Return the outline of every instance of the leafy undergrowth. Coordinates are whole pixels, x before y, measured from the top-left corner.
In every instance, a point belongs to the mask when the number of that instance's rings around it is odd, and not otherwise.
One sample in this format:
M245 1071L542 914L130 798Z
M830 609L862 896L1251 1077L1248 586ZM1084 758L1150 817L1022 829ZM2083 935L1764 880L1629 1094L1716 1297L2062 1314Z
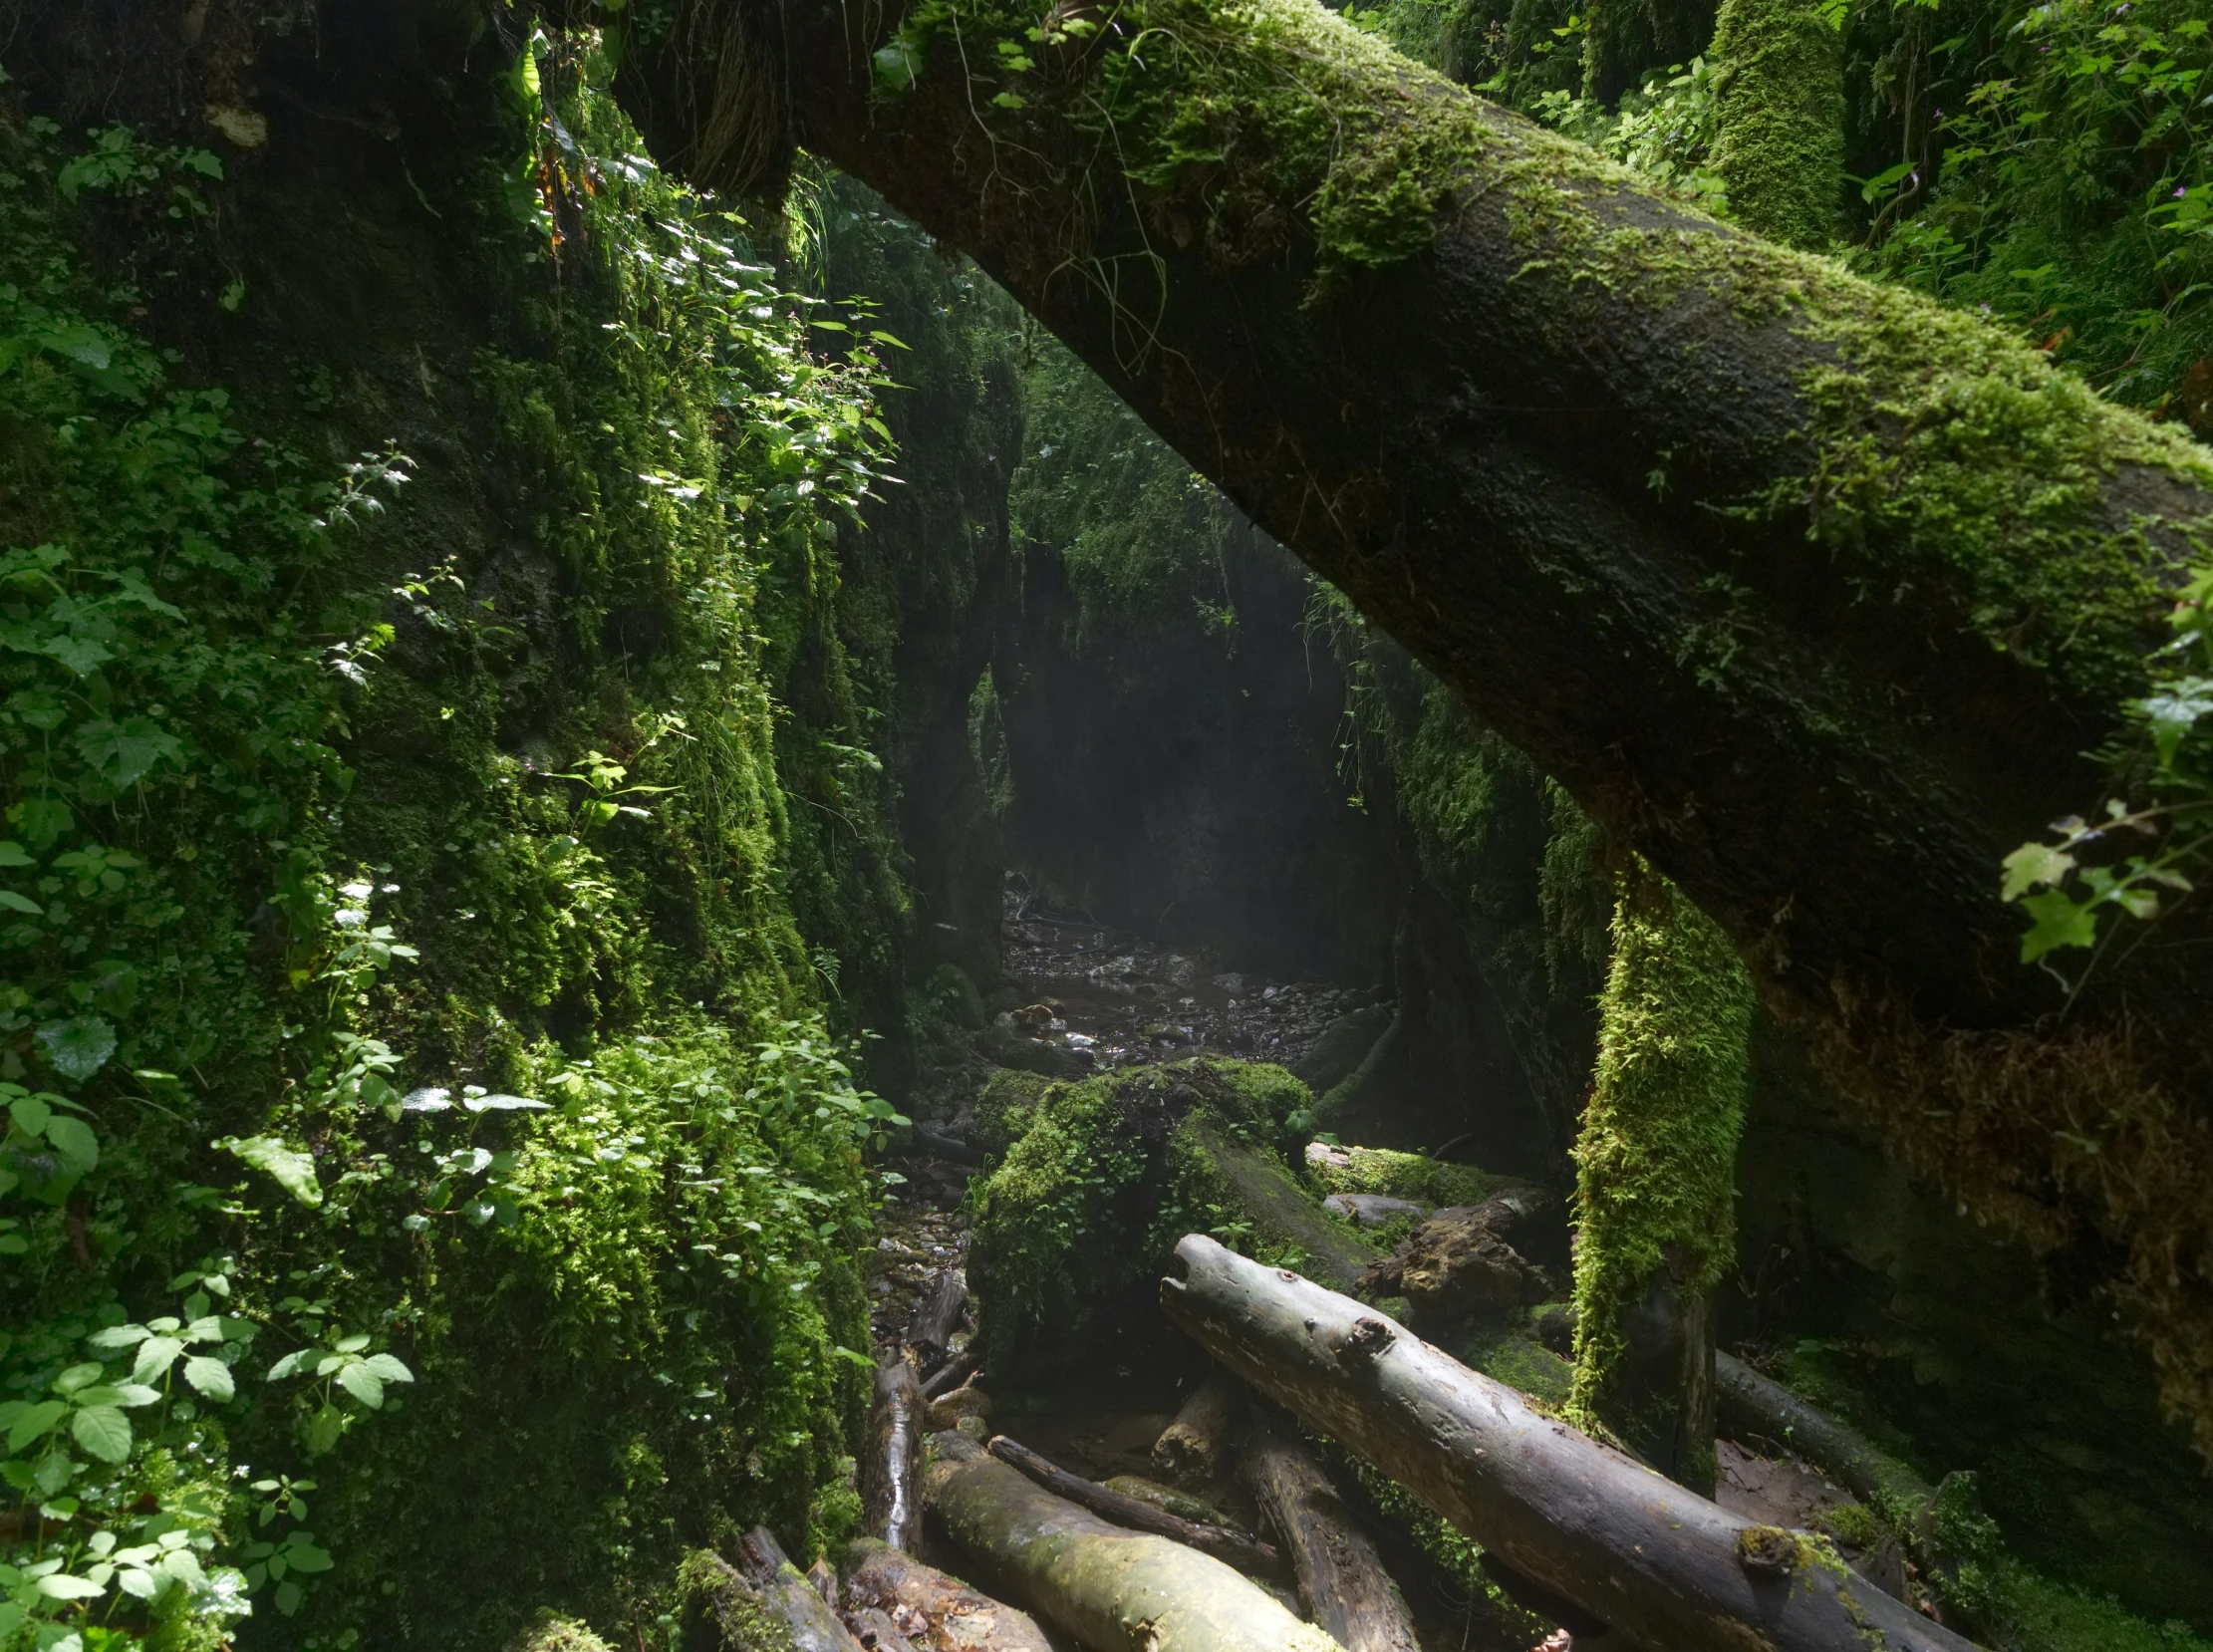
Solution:
M866 1317L852 1255L878 1195L861 1150L888 1117L829 1021L839 959L810 945L803 919L879 936L900 919L883 782L840 653L835 548L884 461L873 352L824 360L743 223L668 183L586 76L589 49L536 43L516 59L488 124L502 138L436 206L508 319L450 366L467 394L439 407L411 324L296 370L297 396L199 383L163 333L258 302L245 277L199 281L232 180L220 156L108 126L87 141L15 107L0 108L0 1291L12 1310L0 1341L0 1646L71 1652L132 1646L500 1644L545 1606L661 1640L677 1559L719 1521L771 1519L801 1546L838 1520L842 1445L864 1394ZM393 422L446 433L420 466L377 431L350 466L315 455L365 445L333 392L352 350L401 350L425 399ZM179 289L88 250L122 244L187 271ZM417 271L421 316L477 313Z

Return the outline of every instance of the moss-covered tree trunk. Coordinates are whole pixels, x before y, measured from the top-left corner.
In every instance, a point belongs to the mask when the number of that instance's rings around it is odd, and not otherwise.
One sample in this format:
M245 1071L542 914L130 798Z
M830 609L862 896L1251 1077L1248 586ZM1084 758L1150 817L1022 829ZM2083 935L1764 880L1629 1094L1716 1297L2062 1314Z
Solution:
M1575 1367L1572 1407L1586 1427L1601 1425L1668 1477L1709 1497L1715 1487L1715 1290L1735 1259L1734 1170L1750 1077L1751 985L1728 938L1673 887L1640 867L1624 879L1613 925L1613 955L1602 1002L1596 1084L1576 1139Z
M1824 248L1835 234L1843 169L1844 112L1841 33L1822 17L1817 0L1723 0L1713 46L1723 72L1718 98L1718 132L1713 164L1727 186L1732 216L1771 238L1810 251Z
M2052 1244L2097 1232L2177 1400L2213 1417L2213 1131L2180 1083L2213 1047L2204 1005L2213 949L2178 944L2108 960L2057 1035L2060 985L2018 963L2020 921L1994 897L2001 856L2100 793L2089 750L2143 686L2162 596L2213 517L2213 460L2181 434L2104 404L2024 344L1976 320L1717 224L1568 141L1483 104L1306 0L1132 0L1107 12L957 0L858 9L821 0L696 0L610 14L629 31L621 92L663 157L713 184L762 183L795 138L832 158L978 261L1260 523L1341 588L1752 953L1765 990L1818 1016L1815 1041L1832 1076L1971 1207ZM2202 933L2209 907L2169 921L2175 943Z

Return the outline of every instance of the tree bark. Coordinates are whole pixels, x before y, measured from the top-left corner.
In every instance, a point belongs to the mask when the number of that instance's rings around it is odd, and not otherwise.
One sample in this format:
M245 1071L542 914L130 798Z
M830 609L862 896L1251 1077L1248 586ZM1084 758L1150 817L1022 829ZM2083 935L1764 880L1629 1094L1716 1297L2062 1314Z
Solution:
M1706 1498L1715 1492L1715 1291L1735 1260L1737 1151L1751 1079L1752 987L1726 936L1672 887L1638 862L1620 880L1600 1021L1595 1081L1576 1138L1575 1370L1570 1415L1580 1423L1597 1422L1645 1462Z
M761 182L795 140L862 178L1003 284L1183 453L1724 926L1780 1007L1817 1012L1820 1059L1916 1165L1942 1176L1966 1204L2050 1245L2097 1229L2147 1329L2171 1399L2198 1409L2212 1450L2213 1138L2192 1078L2211 1052L2209 903L2164 919L2169 945L2110 950L2057 1031L2062 986L2017 959L2022 920L1994 897L2001 857L2100 797L2105 778L2087 757L2142 688L2163 602L2213 508L2213 464L2186 438L2105 404L2009 334L1717 223L1571 143L1472 98L1303 0L1129 0L1033 56L1035 16L997 0L855 8L822 0L692 0L651 41L628 9L618 91L663 160L713 187Z
M922 1652L1053 1652L1047 1639L1030 1615L985 1595L951 1576L879 1541L863 1538L852 1544L845 1554L846 1592L848 1605L890 1612Z
M1155 1443L1151 1453L1154 1464L1176 1484L1188 1487L1211 1481L1220 1476L1237 1423L1245 1410L1244 1386L1229 1372L1217 1369L1193 1392Z
M1144 1500L1119 1493L1069 1473L1006 1436L996 1436L987 1443L989 1455L1013 1467L1042 1488L1120 1526L1163 1536L1210 1555L1246 1573L1281 1576L1287 1571L1282 1554L1270 1544L1232 1528L1188 1519Z
M912 1364L895 1355L878 1369L868 1441L859 1476L864 1533L910 1552L920 1546L922 1508L920 1481L923 1458L926 1404Z
M983 1561L1021 1597L1090 1652L1329 1652L1334 1644L1229 1565L1167 1538L1119 1527L1042 1489L963 1436L940 1435L928 1480L931 1505L957 1543Z
M968 1300L967 1280L961 1270L949 1267L942 1271L931 1293L917 1310L910 1325L906 1340L916 1351L925 1369L936 1368L947 1356L951 1337L959 1328Z
M1598 1617L1632 1645L1653 1652L1710 1647L1755 1652L1968 1652L1969 1643L1874 1589L1804 1535L1751 1524L1527 1406L1515 1391L1469 1370L1351 1299L1238 1256L1208 1238L1191 1235L1177 1249L1187 1277L1163 1281L1163 1310L1208 1351L1299 1417L1373 1463L1507 1564Z
M827 1601L788 1558L773 1535L762 1525L747 1533L741 1543L742 1568L763 1612L790 1632L793 1652L861 1652L856 1642Z
M922 1391L925 1400L933 1400L962 1386L981 1369L981 1352L970 1346L954 1355L923 1384Z
M1249 1431L1244 1450L1243 1470L1263 1512L1290 1554L1303 1601L1315 1622L1349 1652L1421 1652L1402 1593L1383 1567L1371 1540L1359 1527L1312 1454L1299 1444L1262 1424Z

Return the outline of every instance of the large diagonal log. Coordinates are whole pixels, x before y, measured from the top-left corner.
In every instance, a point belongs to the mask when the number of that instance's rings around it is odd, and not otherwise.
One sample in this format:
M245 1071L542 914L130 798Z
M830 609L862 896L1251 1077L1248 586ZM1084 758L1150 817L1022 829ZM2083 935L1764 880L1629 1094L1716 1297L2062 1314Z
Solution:
M610 14L626 53L617 88L659 155L704 184L759 183L795 140L831 158L977 261L1108 381L1171 444L1432 668L1733 935L1779 1007L1814 1010L1814 1049L1913 1164L1939 1174L1973 1210L2049 1245L2100 1227L2175 1403L2194 1408L2213 1452L2213 1152L2196 1078L2213 1048L2205 923L2211 902L2167 920L2172 944L2104 960L2059 1032L2060 984L2017 961L2020 920L1995 898L2001 856L2098 797L2104 778L2082 753L2111 732L2159 635L2162 597L2213 507L2213 463L2188 437L2111 406L1998 329L1717 223L1617 166L1425 73L1307 0L690 0L649 40L637 6Z
M1470 1370L1350 1297L1234 1254L1212 1239L1190 1235L1177 1248L1186 1276L1163 1280L1163 1310L1220 1362L1383 1471L1508 1564L1602 1619L1638 1647L1663 1652L1702 1647L1743 1652L1966 1652L1971 1644L1876 1589L1806 1535L1754 1525L1528 1406L1516 1391Z

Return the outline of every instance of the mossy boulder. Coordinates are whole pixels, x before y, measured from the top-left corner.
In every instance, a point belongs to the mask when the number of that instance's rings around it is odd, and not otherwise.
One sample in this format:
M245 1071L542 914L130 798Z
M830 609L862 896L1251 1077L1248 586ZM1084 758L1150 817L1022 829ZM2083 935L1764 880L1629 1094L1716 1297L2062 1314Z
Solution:
M997 1081L989 1116L1013 1127L1026 1112L1026 1123L999 1166L979 1187L968 1269L986 1363L998 1380L1086 1363L1107 1349L1131 1355L1151 1337L1165 1335L1152 1301L1178 1238L1197 1230L1270 1257L1289 1242L1273 1224L1263 1234L1218 1161L1226 1144L1278 1167L1282 1186L1331 1235L1346 1233L1324 1216L1287 1173L1288 1121L1310 1101L1308 1088L1277 1066L1194 1056L1188 1060L1121 1069L1076 1082L1044 1085L1030 1101L1012 1078Z
M972 1104L965 1137L975 1150L992 1156L1003 1155L1026 1131L1037 1109L1047 1093L1059 1086L1045 1075L1008 1068L995 1069Z
M1319 1141L1309 1144L1304 1153L1305 1177L1323 1194L1372 1194L1416 1202L1435 1208L1475 1205L1510 1187L1521 1185L1517 1179L1496 1175L1475 1166L1451 1164L1420 1154L1362 1147L1338 1147Z

